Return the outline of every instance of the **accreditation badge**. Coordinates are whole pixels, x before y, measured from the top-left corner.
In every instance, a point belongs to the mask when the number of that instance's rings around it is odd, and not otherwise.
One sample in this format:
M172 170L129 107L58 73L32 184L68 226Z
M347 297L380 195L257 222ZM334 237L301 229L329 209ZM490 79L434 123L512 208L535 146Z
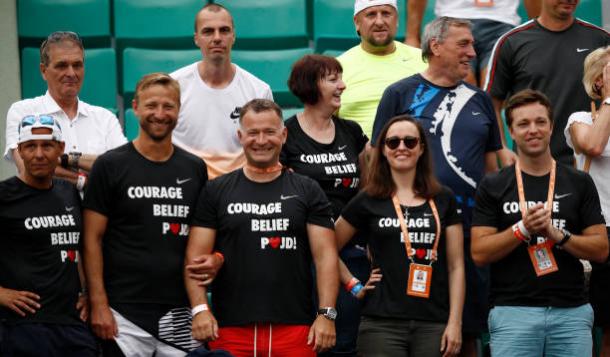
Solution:
M425 298L429 298L432 274L432 267L429 265L424 265L413 263L410 264L408 283L407 286L407 295L412 296Z
M538 277L557 271L558 267L553 254L552 249L552 245L548 240L543 243L538 244L533 246L528 246L528 251L534 268Z

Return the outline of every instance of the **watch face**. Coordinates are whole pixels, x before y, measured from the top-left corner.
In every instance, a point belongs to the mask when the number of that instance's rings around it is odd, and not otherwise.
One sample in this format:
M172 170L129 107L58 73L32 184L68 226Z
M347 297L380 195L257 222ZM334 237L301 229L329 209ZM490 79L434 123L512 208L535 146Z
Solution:
M323 308L325 309L320 309L318 312L318 314L322 315L331 320L335 320L337 316L337 310L333 308Z

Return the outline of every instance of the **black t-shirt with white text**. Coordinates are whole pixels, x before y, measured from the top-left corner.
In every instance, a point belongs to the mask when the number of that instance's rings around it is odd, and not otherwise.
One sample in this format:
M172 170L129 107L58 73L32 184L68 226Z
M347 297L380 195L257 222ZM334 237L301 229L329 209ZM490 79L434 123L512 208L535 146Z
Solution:
M558 267L558 271L537 277L527 249L527 244L521 244L503 258L491 264L491 284L490 303L495 306L538 306L571 307L582 305L587 302L584 280L583 267L579 259L554 245L552 251ZM574 234L581 234L584 229L593 225L604 223L597 191L590 175L557 162L556 179L553 199L552 224L557 228L563 228ZM472 226L481 226L496 227L500 233L522 219L519 207L519 200L514 165L484 177L478 188ZM539 203L546 203L550 175L534 176L522 172L525 198L529 206ZM534 236L531 241L532 245L543 242L545 238Z
M313 179L318 183L327 196L332 205L334 218L338 217L346 203L357 194L360 181L359 155L364 149L368 139L358 124L353 121L332 117L335 129L335 138L331 143L325 144L318 142L305 133L301 127L295 115L284 122L288 130L287 142L283 145L280 159L283 165L289 167L298 173Z
M446 251L446 227L456 224L461 224L461 218L457 211L457 204L453 193L446 187L433 199L438 209L441 226L441 235L438 247L438 260L432 264L433 272L429 299L410 296L406 294L410 260L408 259L401 229L391 198L375 198L361 191L345 208L341 215L350 224L367 240L371 255L373 268L381 268L382 279L366 296L362 313L366 316L446 322L449 314L449 287ZM401 206L407 226L414 255L413 259L415 263L429 265L431 260L431 253L436 235L436 225L429 202L416 206Z
M312 258L307 231L307 224L333 229L332 212L328 200L316 182L304 176L284 170L279 177L269 182L260 183L249 180L244 174L242 168L208 182L197 204L192 225L210 228L216 230L215 250L224 254L225 262L213 284L212 304L219 326L236 326L262 322L288 324L308 324L312 322L314 309L312 297L313 278L312 273Z
M76 307L80 285L77 264L80 259L80 246L82 222L80 197L73 184L63 180L54 179L50 189L36 189L26 184L17 177L12 177L0 183L0 225L2 229L0 236L0 286L9 289L30 291L39 295L41 307L34 314L26 313L26 317L22 317L8 309L0 307L0 320L6 319L11 322L28 322L74 324L81 324Z
M198 196L207 179L206 165L201 159L175 146L172 156L164 162L154 162L147 159L138 152L130 142L98 157L91 171L83 206L107 217L108 221L103 240L104 283L110 304L139 303L165 304L179 306L189 306L183 280L183 263L192 212Z

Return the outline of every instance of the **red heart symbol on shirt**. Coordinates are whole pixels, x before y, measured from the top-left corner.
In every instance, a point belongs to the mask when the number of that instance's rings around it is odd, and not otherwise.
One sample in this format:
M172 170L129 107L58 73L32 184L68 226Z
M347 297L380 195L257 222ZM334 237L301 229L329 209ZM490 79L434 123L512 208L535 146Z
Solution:
M343 178L342 181L342 185L347 188L348 187L350 186L352 182L352 178Z
M416 255L419 259L423 259L424 258L426 254L426 250L421 248L420 248L416 250Z
M269 244L273 249L278 248L281 242L281 241L280 237L273 237L269 238Z
M74 250L68 250L67 253L68 258L73 262L75 261L76 255L76 251Z
M177 235L180 229L180 224L178 223L171 223L170 226L170 230L176 235Z

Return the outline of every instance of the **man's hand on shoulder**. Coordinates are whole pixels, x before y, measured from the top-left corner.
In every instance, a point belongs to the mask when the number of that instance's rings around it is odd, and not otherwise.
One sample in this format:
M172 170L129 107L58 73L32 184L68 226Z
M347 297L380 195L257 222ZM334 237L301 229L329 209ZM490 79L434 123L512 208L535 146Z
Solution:
M40 296L32 292L26 291L21 291L10 289L0 287L0 305L5 307L13 311L23 317L25 317L27 313L33 314L42 306L37 302L40 300Z

